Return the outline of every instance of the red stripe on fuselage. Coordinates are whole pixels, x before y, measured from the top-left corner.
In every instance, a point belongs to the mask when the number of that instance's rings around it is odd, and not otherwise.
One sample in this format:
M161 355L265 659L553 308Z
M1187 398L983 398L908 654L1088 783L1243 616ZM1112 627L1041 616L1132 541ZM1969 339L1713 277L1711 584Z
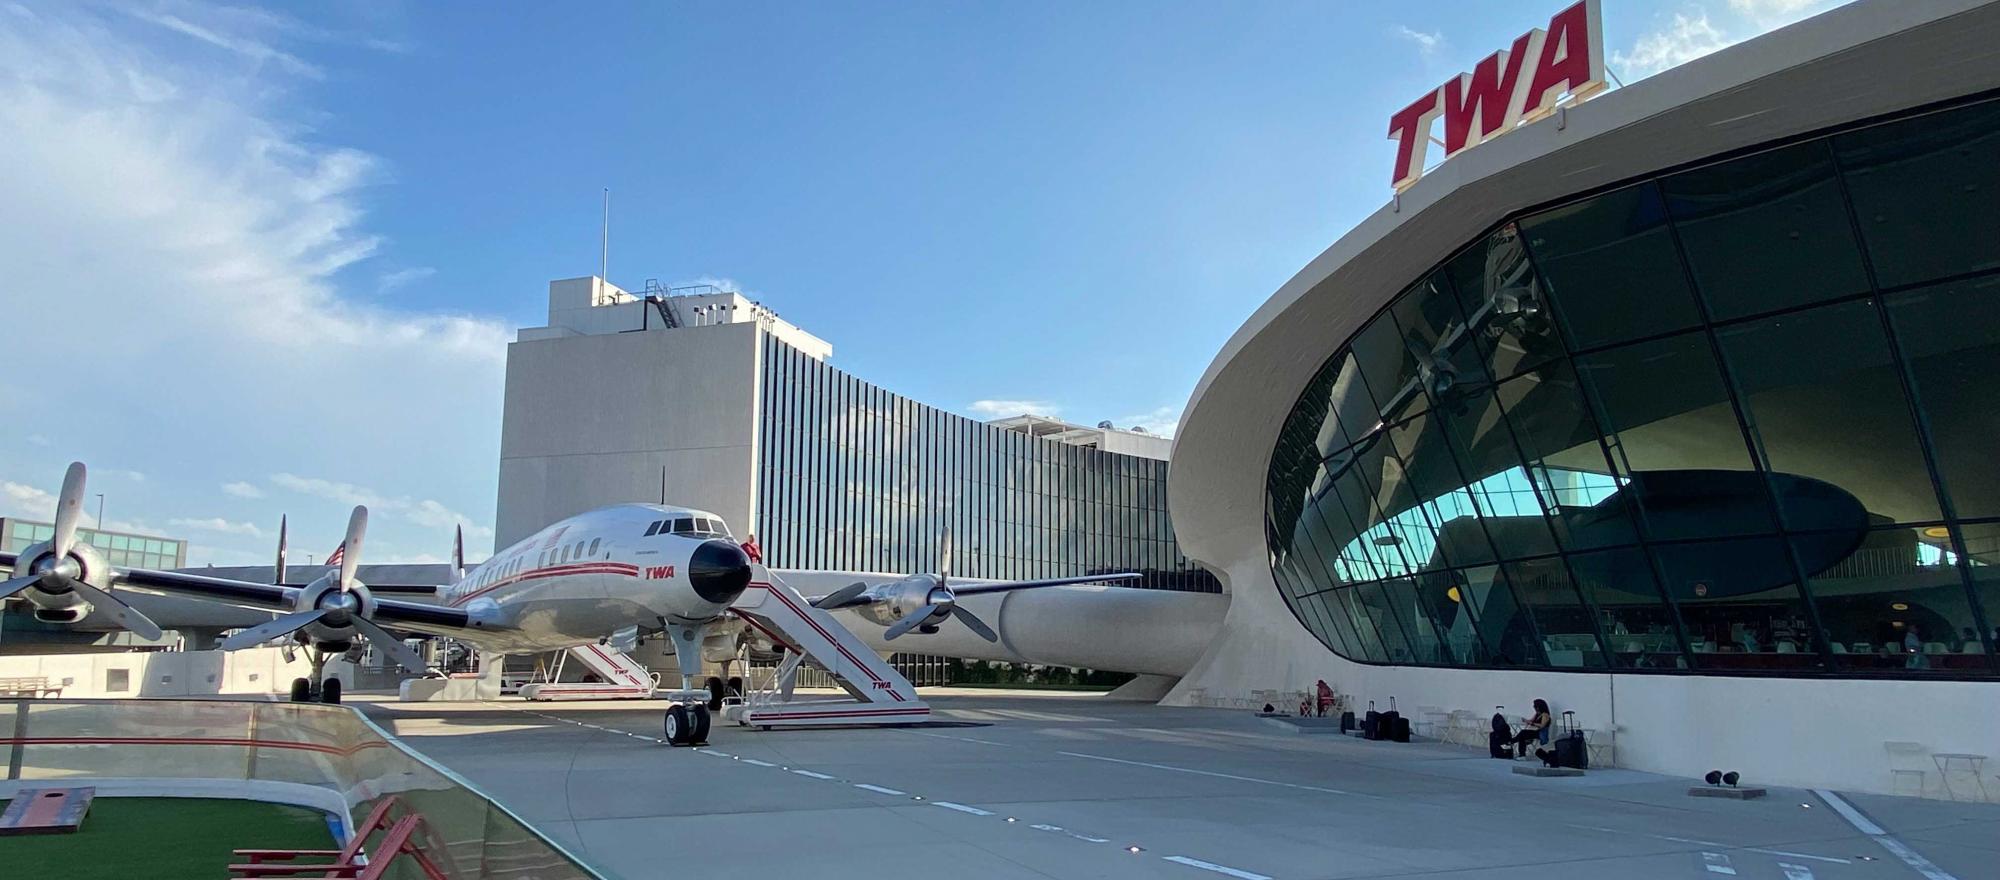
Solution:
M502 587L529 580L572 575L597 574L606 574L638 577L639 566L624 563L606 562L590 562L586 563L574 563L531 570L449 599L447 605L451 607L457 607L472 599Z

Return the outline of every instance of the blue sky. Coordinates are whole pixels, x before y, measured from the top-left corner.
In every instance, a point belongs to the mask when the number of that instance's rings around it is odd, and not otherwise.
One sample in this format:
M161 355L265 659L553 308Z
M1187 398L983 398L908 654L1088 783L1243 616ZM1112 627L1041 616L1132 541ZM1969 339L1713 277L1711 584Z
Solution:
M1167 431L1218 347L1270 293L1388 196L1388 114L1558 10L1563 0L1408 0L1396 3L936 2L287 5L261 8L182 2L0 4L0 226L1 299L17 346L0 376L0 401L17 428L0 435L0 514L46 518L65 461L89 460L111 524L192 538L194 563L263 561L280 512L292 513L301 551L330 550L353 502L373 505L375 559L441 558L453 523L467 524L476 557L491 539L504 344L516 327L543 323L546 281L596 271L600 189L613 189L611 280L625 286L724 278L835 345L835 364L901 393L974 416L1032 410ZM1612 68L1628 82L1836 4L1831 0L1602 0Z

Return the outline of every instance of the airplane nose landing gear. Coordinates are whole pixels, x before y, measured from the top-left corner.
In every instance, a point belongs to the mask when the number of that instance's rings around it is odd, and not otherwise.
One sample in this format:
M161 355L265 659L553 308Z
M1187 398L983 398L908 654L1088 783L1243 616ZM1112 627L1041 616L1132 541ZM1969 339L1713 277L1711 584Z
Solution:
M706 744L710 726L710 714L706 705L701 703L673 705L666 710L664 721L665 737L669 744L677 747Z

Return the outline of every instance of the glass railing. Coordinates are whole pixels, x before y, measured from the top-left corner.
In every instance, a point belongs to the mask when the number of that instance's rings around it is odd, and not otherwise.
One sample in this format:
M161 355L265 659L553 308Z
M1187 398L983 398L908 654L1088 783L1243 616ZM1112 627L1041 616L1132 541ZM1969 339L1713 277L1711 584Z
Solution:
M362 820L382 797L398 796L401 809L421 814L430 830L426 852L444 851L446 868L454 880L509 877L542 880L604 880L601 875L448 770L403 747L358 711L345 707L312 704L205 700L21 700L0 702L0 746L5 746L8 780L240 780L303 785L330 790L347 806L346 828ZM390 870L389 878L422 876L411 863ZM256 841L244 840L241 847L256 848Z

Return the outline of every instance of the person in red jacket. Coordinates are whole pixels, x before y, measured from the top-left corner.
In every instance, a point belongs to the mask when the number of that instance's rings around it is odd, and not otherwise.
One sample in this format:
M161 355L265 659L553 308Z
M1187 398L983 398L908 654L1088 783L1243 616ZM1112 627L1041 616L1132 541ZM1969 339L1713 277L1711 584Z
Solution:
M757 543L754 534L750 534L741 542L740 547L752 562L762 563L761 549Z

